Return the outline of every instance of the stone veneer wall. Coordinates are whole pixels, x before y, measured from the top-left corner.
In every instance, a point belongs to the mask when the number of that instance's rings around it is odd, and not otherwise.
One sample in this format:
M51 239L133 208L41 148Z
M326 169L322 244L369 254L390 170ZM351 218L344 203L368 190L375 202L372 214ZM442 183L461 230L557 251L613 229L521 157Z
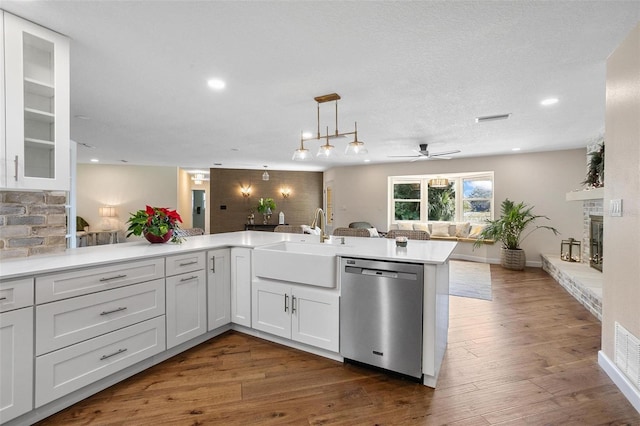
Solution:
M67 192L53 191L27 192L19 191L0 191L0 258L4 259L60 252L66 250L67 214L65 206L67 198Z
M583 201L583 227L582 244L581 248L582 254L581 262L589 264L590 254L590 215L596 215L603 216L604 214L603 199L594 199L592 200L587 200Z

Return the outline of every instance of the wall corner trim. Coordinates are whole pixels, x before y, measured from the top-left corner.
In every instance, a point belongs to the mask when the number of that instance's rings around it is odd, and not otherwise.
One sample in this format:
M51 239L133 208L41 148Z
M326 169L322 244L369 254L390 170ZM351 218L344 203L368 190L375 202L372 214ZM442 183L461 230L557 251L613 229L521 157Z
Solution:
M634 387L631 383L625 376L605 354L601 349L598 353L598 364L610 378L636 410L640 413L640 390Z

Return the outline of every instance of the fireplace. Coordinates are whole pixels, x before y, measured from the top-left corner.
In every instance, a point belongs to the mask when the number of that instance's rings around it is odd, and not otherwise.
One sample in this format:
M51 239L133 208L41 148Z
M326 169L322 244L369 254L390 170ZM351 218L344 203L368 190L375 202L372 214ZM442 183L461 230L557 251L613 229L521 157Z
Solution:
M603 258L603 216L595 215L590 215L590 230L589 234L590 248L590 255L589 260L590 266L602 272Z

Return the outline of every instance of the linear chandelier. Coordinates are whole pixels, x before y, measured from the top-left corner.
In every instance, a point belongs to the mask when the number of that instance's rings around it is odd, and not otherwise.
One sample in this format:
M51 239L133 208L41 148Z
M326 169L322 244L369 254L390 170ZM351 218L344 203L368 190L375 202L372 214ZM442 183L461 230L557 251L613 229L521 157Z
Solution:
M313 98L317 103L317 133L315 137L304 138L304 134L301 134L300 147L294 151L292 159L298 161L309 160L311 157L308 149L304 147L304 142L315 140L321 141L323 138L326 142L320 146L316 157L323 159L330 158L333 154L335 147L331 145L330 140L344 137L354 135L354 140L348 144L345 150L345 155L365 155L369 152L364 146L363 142L358 140L357 133L357 121L354 125L354 131L341 133L338 129L338 101L342 98L336 93L324 95ZM326 134L322 135L320 131L320 104L335 101L335 133L329 134L328 125L326 128Z

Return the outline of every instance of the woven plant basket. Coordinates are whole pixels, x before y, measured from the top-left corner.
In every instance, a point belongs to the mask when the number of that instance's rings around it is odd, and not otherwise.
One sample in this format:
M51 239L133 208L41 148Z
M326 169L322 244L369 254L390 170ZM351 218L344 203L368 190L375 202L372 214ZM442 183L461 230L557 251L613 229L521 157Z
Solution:
M520 249L507 249L503 247L501 250L501 266L507 269L514 270L524 270L526 263L526 258L524 250Z

